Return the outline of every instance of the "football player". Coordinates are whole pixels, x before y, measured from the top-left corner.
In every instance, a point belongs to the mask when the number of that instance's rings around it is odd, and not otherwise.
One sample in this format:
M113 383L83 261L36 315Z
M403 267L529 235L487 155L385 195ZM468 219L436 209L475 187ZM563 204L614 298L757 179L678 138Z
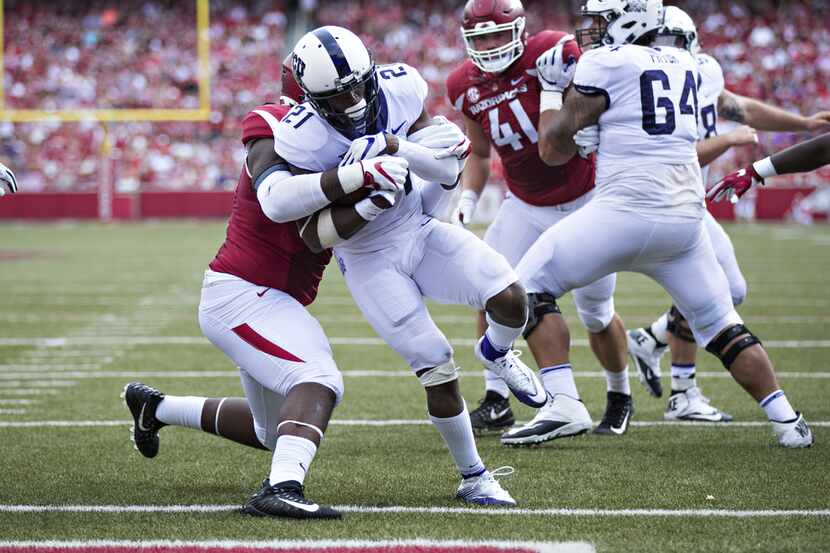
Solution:
M520 262L517 270L529 292L546 292L555 297L621 269L646 274L665 288L686 318L695 341L721 360L737 382L759 403L770 421L780 444L786 447L809 447L814 441L804 417L793 409L777 381L772 364L758 338L748 330L734 308L729 285L706 233L704 192L696 148L698 137L698 64L690 51L672 46L652 46L663 20L661 0L587 0L581 11L592 25L577 32L581 45L594 47L583 55L575 69L563 63L556 52L544 74L561 92L572 84L561 109L544 110L540 119L540 150L545 161L554 165L566 164L577 149L573 136L580 130L598 123L600 136L597 163L597 194L590 203L543 234Z
M291 66L307 100L290 111L275 127L275 176L285 172L334 172L359 181L369 171L380 186L365 197L359 194L333 206L327 200L315 205L314 214L301 223L301 235L314 252L332 246L352 297L376 332L407 361L426 390L429 418L444 439L462 478L456 497L475 504L516 505L495 478L500 471L488 472L477 451L468 412L458 390L457 369L449 342L431 320L425 304L425 296L444 303L471 305L486 311L491 330L476 344L475 355L504 378L518 399L536 407L543 405L547 396L535 373L520 361L511 346L524 328L527 316L526 294L506 260L469 232L432 218L425 210L425 196L432 196L436 190L454 190L471 145L462 131L444 118L431 119L425 108L427 85L415 68L399 63L377 67L360 39L345 28L325 26L306 34L295 46ZM267 214L268 197L280 193L282 177L267 177L258 187Z
M728 197L733 204L754 185L765 185L765 179L773 176L812 171L826 165L830 164L830 133L828 133L793 146L766 158L757 161L745 168L731 173L714 185L706 197L716 202Z
M17 182L14 174L8 167L1 163L0 164L0 197L1 197L8 193L13 194L17 193L18 187Z
M225 240L205 274L198 319L204 335L237 365L246 398L213 398L166 395L141 383L127 384L123 396L134 418L133 439L136 447L144 457L155 458L159 449L159 430L169 424L205 431L250 447L274 451L270 473L259 491L243 506L243 513L298 518L340 518L339 511L314 503L304 496L304 479L319 446L333 410L343 394L343 381L322 328L306 308L315 298L325 268L331 257L330 249L312 253L302 240L295 221L313 212L320 205L373 185L386 165L381 159L364 172L360 165L326 173L300 177L301 182L287 175L278 182L281 193L258 197L257 186L284 167L273 162L275 122L290 110L290 105L263 104L247 114L242 123L242 140L248 155L239 178ZM283 92L294 104L300 99L296 89L292 89L291 72L283 72Z
M519 0L469 0L464 8L462 32L469 58L451 73L446 83L450 102L461 113L473 147L462 181L461 199L452 219L463 226L471 222L479 196L489 177L491 147L495 148L502 161L509 192L484 240L515 266L534 241L548 228L586 204L592 196L594 181L594 156L574 156L562 167L549 167L540 158L537 131L541 102L546 101L548 84L537 70L537 63L558 43L563 43L563 54L571 65L576 63L582 53L574 40L564 32L545 30L528 37L524 8ZM527 426L503 434L502 442L513 445L530 444L583 433L591 429L591 418L577 391L568 354L569 334L553 298L543 294L530 294L530 318L524 333L551 398ZM589 333L589 342L607 374L608 406L597 433L623 434L632 411L624 327L613 307L615 275L609 275L572 292L579 316ZM504 430L514 424L507 386L493 372L485 370L485 397L470 416L477 431ZM478 320L479 336L487 329L486 317L481 313Z
M697 30L693 21L686 12L674 6L665 7L665 20L656 43L684 47L695 57L699 66L700 80L698 87L700 110L697 151L700 166L705 167L726 152L730 147L758 142L754 130L777 131L813 131L830 128L830 112L821 112L809 117L793 114L753 99L738 95L724 88L724 77L720 66L713 56L700 52ZM687 322L675 305L648 327L635 329L628 333L629 350L642 382L653 396L661 397L660 359L669 344L671 351L671 396L664 416L668 420L689 420L719 422L731 420L730 416L709 404L696 384L695 371L697 346ZM717 258L729 281L732 300L736 306L744 301L747 291L746 281L739 267L731 241L721 225L707 211L704 215L704 223ZM717 124L718 115L742 125L727 133L719 134ZM703 182L707 184L708 170L703 169Z

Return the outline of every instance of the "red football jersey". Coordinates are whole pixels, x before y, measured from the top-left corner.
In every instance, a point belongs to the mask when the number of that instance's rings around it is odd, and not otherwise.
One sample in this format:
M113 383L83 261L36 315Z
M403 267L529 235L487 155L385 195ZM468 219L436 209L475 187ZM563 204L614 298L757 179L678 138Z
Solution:
M271 220L263 213L246 167L243 167L234 196L233 206L228 225L226 239L209 266L214 271L231 274L257 285L280 290L292 296L305 306L315 299L320 281L331 256L330 249L318 254L311 252L301 238L296 223L277 223ZM258 138L273 138L273 131L263 118L252 111L243 120L242 144ZM291 106L268 104L256 108L270 113L280 120Z
M454 70L447 79L448 98L455 108L480 125L500 156L508 188L518 198L530 204L540 206L558 205L578 198L594 187L595 168L593 156L585 159L577 155L563 166L549 167L539 157L537 132L540 110L540 87L536 74L536 59L555 44L567 33L545 30L529 37L523 55L501 74L484 73L468 59ZM574 56L577 60L582 52L573 40L566 45L565 56Z

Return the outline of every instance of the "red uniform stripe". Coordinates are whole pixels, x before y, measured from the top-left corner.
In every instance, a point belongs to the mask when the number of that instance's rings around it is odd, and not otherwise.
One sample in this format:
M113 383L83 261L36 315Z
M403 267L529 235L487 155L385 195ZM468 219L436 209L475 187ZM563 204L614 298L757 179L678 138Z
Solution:
M258 333L248 325L244 323L232 329L239 337L252 346L263 352L276 357L290 361L303 363L303 360L270 341Z

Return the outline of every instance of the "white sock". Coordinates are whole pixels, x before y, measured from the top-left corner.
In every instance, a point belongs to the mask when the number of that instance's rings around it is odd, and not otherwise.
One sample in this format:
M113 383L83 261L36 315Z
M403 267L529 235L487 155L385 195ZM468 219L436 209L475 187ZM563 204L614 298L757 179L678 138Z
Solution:
M664 345L668 343L668 332L667 328L668 318L668 313L664 312L661 316L650 325L650 329L653 335L658 341Z
M488 327L485 334L490 343L495 348L502 351L506 351L511 349L515 340L520 336L524 328L524 325L518 328L510 327L499 323L493 320L488 312L486 316Z
M791 421L797 417L796 413L789 402L782 390L777 390L761 400L759 404L764 410L769 420L780 422Z
M563 394L579 400L580 396L576 386L573 374L571 363L565 363L563 364L542 368L540 374L545 390L552 396L559 394Z
M671 364L671 388L672 392L679 391L685 391L696 386L695 371L695 364Z
M465 404L463 410L458 415L447 418L441 418L430 415L430 420L443 438L451 454L462 477L477 476L484 472L485 467L478 453L474 438L469 414Z
M202 430L201 421L202 410L207 398L203 397L187 396L168 396L162 400L157 409L156 416L162 423Z
M272 485L287 481L296 481L303 485L304 479L317 450L317 446L311 441L305 438L291 435L282 435L278 437L273 457L269 479Z
M484 369L485 387L485 394L490 391L497 393L504 398L508 398L510 394L509 389L503 379L491 371Z
M613 372L606 370L605 371L607 387L607 391L622 393L627 395L631 395L628 371L627 365L621 372Z

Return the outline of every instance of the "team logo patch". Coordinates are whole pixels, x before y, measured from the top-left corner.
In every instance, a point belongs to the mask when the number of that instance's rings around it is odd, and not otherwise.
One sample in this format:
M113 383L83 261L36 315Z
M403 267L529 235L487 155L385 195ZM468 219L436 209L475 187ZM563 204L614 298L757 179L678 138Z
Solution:
M306 65L297 55L292 55L292 69L295 76L299 80L301 80L303 76L305 71Z
M480 98L480 93L477 87L470 87L467 91L467 97L469 101L473 103L477 102Z

